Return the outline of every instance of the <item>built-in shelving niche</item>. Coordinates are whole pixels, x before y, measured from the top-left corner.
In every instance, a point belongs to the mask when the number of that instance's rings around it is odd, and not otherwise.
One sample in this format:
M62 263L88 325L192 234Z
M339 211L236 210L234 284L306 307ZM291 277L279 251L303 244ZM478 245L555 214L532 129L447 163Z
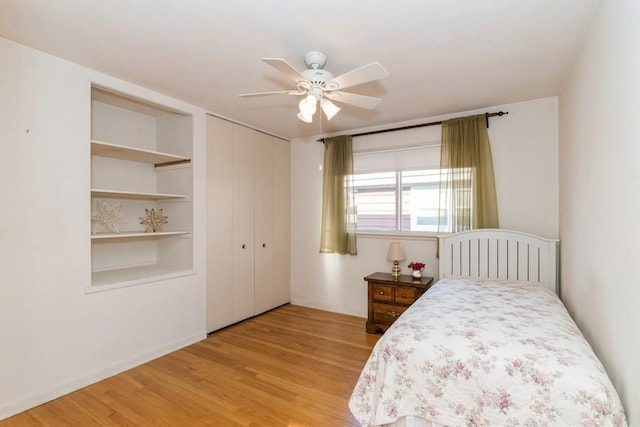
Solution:
M86 291L93 292L168 279L192 273L193 264L192 223L192 178L191 157L193 136L193 117L170 106L163 106L103 88L94 86L91 92L91 212L97 212L104 202L111 207L118 205L125 216L117 225L117 231L100 229L99 233L93 221L91 232L92 268L92 284ZM140 224L140 218L146 216L145 209L162 210L168 221L161 232L145 232L145 225Z

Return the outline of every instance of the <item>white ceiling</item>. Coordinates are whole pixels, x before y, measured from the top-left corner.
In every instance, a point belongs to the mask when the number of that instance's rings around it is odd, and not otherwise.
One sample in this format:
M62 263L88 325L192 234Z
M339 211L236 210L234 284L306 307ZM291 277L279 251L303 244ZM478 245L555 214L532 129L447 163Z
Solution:
M309 3L285 0L0 0L0 32L1 36L205 108L211 112L286 138L292 138L367 128L506 103L557 95L571 65L598 0L326 0ZM297 120L297 98L285 95L255 98L238 98L240 93L294 89L294 82L259 60L264 57L282 57L299 70L304 69L303 53L316 49L328 55L326 69L337 75L378 60L391 74L385 79L347 89L352 92L384 98L382 104L372 111L347 106L330 122L323 120L321 130L317 114L312 125Z

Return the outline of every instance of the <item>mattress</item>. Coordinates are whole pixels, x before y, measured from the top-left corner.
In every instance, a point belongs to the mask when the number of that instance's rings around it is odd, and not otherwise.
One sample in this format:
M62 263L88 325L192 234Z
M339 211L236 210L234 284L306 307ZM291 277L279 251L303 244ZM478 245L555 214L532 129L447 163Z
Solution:
M362 371L349 402L349 408L362 425L477 426L501 425L512 426L627 426L620 400L602 365L555 293L545 287L485 280L445 279L438 282L407 310L378 341Z

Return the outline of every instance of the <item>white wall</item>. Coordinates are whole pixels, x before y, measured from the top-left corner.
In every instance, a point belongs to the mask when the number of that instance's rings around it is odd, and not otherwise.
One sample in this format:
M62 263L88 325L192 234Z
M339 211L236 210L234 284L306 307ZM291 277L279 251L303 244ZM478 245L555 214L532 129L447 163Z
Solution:
M323 145L312 139L292 140L291 211L292 258L291 297L292 303L366 317L366 287L362 277L377 271L390 271L391 266L385 259L389 241L403 241L408 259L426 262L426 275L437 277L436 241L429 238L388 238L359 236L358 241L358 256L319 254L320 219L322 199L322 173L319 168L323 161ZM557 98L554 97L458 113L454 116L464 116L480 112L506 110L510 115L490 119L489 134L493 152L501 227L538 234L550 238L558 238L558 151ZM406 131L380 134L376 136L376 143L385 138L389 141L430 141L439 140L440 125ZM452 116L426 118L420 122L435 121Z
M205 337L204 225L204 164L205 115L204 111L0 38L0 143L3 162L0 172L0 194L4 195L0 214L0 363L0 419L188 344ZM194 260L195 274L182 278L93 294L84 293L91 281L90 232L90 85L93 81L194 114Z
M640 286L636 268L640 259L640 247L636 241L640 236L640 144L638 136L640 132L640 52L638 44L640 37L640 3L634 0L613 0L600 2L584 45L560 98L560 223L563 300L605 367L624 404L630 426L640 425Z

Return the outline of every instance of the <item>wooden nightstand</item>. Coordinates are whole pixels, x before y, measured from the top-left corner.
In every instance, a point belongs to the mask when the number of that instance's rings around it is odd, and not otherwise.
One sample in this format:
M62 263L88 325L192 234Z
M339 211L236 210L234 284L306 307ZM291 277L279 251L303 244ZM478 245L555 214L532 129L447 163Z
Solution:
M366 332L371 333L384 332L400 315L430 287L433 281L433 277L424 277L417 279L409 275L401 275L396 279L389 273L376 272L364 278L368 283L368 319L366 325Z

